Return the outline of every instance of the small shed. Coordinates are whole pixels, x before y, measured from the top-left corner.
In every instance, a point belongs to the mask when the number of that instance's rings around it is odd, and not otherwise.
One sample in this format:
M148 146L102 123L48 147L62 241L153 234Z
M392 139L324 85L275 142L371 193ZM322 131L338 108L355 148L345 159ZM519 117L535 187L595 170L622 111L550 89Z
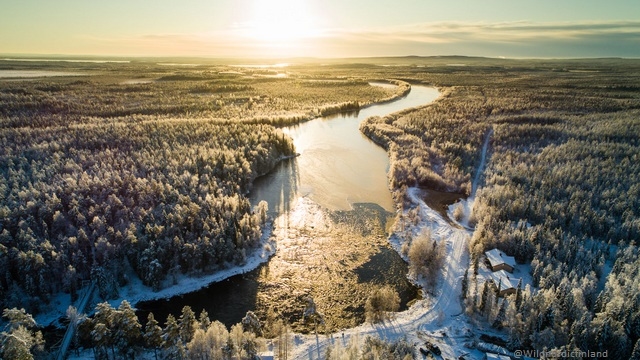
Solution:
M492 271L505 270L512 273L516 265L514 257L508 256L499 250L494 248L494 249L485 252L485 255L490 266Z

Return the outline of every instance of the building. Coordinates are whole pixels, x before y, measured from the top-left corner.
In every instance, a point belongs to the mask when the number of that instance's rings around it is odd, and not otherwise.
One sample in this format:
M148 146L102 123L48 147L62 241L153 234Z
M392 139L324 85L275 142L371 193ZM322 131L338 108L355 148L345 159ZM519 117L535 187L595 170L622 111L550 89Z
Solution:
M492 271L505 270L512 273L516 265L514 257L508 256L496 248L491 250L487 251L486 250L485 255L490 266Z
M511 294L515 293L517 289L518 283L520 280L520 278L516 278L511 275L504 270L501 270L491 273L490 278L491 281L496 288L500 285L499 294L497 294L501 297Z

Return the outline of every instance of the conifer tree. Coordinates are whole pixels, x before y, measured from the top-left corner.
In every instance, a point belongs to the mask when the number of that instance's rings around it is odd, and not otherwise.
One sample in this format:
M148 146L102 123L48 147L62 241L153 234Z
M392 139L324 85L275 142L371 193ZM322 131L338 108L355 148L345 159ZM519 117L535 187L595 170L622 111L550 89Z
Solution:
M515 300L515 305L516 309L520 309L520 307L522 303L522 278L520 278L517 286Z
M241 321L244 331L247 331L257 335L261 335L261 325L260 321L254 312L250 311L247 311L246 315Z
M201 329L205 331L208 329L211 323L211 321L208 314L206 310L203 309L199 316L199 324Z
M507 303L506 299L503 299L500 306L498 313L492 325L492 327L499 329L502 329L503 325L504 320L505 322L506 316L506 303Z
M153 313L149 313L146 325L145 324L144 340L146 346L154 350L155 359L157 360L157 350L162 346L163 342L162 334L163 336L162 328L158 324L157 320L155 320Z
M107 347L110 347L112 343L111 338L111 332L105 323L96 322L91 333L91 337L97 357L101 354L106 354L107 350ZM112 354L113 356L113 349Z
M482 314L485 314L487 310L488 306L489 296L489 286L487 281L484 282L484 283L480 301L479 310Z
M184 349L183 344L180 337L180 328L174 316L170 314L167 318L164 330L163 331L163 347L169 359L183 359Z
M466 299L468 290L468 267L465 271L461 284L462 289L461 292L461 296L462 300Z
M180 334L181 339L184 343L188 343L192 338L197 326L197 321L194 313L190 306L184 306L179 320Z
M107 302L103 302L96 305L96 311L94 317L94 330L92 333L92 338L95 344L100 348L111 348L112 357L115 357L115 333L111 330L116 328L115 324L116 320L116 310Z
M34 358L32 351L36 353L41 352L44 346L44 341L40 331L35 331L36 323L32 316L23 309L12 308L3 310L3 317L9 321L4 330L0 335L0 353L4 359L9 359L30 360Z
M139 322L134 310L127 300L123 300L118 308L116 315L116 324L115 322L116 335L115 333L117 347L121 350L121 352L131 348L137 343L141 335L141 325Z

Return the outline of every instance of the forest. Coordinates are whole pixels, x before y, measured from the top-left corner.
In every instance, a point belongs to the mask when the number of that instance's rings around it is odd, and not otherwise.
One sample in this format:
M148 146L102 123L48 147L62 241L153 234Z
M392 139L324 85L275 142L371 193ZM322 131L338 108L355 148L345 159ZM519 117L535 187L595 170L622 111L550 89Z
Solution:
M392 91L367 85L369 80L384 79L437 86L443 95L432 105L362 122L362 132L388 150L390 158L389 183L398 204L406 200L406 188L416 186L470 195L484 139L490 135L489 154L470 222L476 227L470 246L472 258L463 295L467 313L477 322L503 331L508 349L607 351L613 359L640 358L640 291L638 251L640 200L640 61L613 59L575 60L513 60L509 59L440 58L355 59L345 64L293 66L287 69L241 69L214 64L186 69L142 63L88 65L77 70L87 76L39 79L34 81L1 80L0 89L0 302L13 332L34 328L26 313L37 313L57 292L77 293L82 280L95 280L104 299L113 298L131 270L153 289L169 285L176 274L201 274L242 263L253 247L258 247L267 218L264 204L252 208L246 197L253 180L273 167L279 160L296 154L290 139L276 127L338 111L352 110L402 94L406 87ZM529 264L534 285L502 300L476 277L484 251L495 247L515 257L520 264ZM124 336L102 343L97 336L86 340L104 357L115 357ZM211 326L202 315L201 324L176 347L188 352L190 343L207 335ZM369 349L405 355L404 344L381 344L369 339ZM126 303L120 309L98 308L94 320L107 324L110 314L130 314ZM347 358L348 349L337 349L329 358ZM227 340L233 336L218 326L212 332ZM37 352L42 343L34 329L32 351ZM165 345L145 343L136 336L137 344L153 350ZM242 344L247 329L239 328L235 348ZM175 318L165 326L179 328L181 321Z
M420 186L469 194L484 138L490 134L490 157L472 214L475 230L470 247L472 258L465 294L468 313L477 320L506 330L508 339L507 348L514 349L605 351L614 358L640 358L640 291L637 244L640 234L640 145L637 138L640 133L640 64L634 60L555 61L507 61L508 66L475 66L453 69L406 73L403 80L436 84L445 94L432 106L382 118L369 118L360 129L388 149L392 160L390 180L398 199L402 199L407 186ZM504 302L475 277L483 252L495 247L514 256L520 264L530 264L534 288L518 289L518 295Z
M116 298L119 287L127 283L132 272L148 286L157 290L171 284L178 273L196 275L243 263L248 253L259 244L267 218L266 203L252 207L246 196L255 178L269 172L281 159L295 155L291 139L272 125L276 119L298 121L337 111L354 110L366 104L395 96L408 89L389 90L371 86L361 78L317 78L294 73L281 78L269 70L253 69L243 74L223 65L185 70L150 64L80 64L79 77L44 78L35 80L11 79L0 81L0 302L2 308L21 307L35 315L59 292L71 293L73 300L83 280L94 280L103 299ZM54 65L46 63L39 67L45 69ZM21 67L12 61L10 67Z

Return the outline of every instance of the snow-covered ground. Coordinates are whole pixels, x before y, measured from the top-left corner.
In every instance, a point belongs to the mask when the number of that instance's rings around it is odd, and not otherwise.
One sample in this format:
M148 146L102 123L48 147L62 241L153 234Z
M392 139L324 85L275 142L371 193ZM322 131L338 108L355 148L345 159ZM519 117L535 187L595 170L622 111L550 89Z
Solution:
M439 241L445 241L447 254L445 265L435 296L427 296L422 300L418 301L407 310L396 314L392 320L379 324L370 324L366 323L343 332L320 337L320 353L323 357L328 346L336 343L346 347L352 337L363 340L368 336L377 337L389 341L405 338L411 343L416 345L416 353L419 357L418 347L422 347L426 339L441 347L443 358L456 358L463 354L469 359L481 359L483 354L479 351L465 348L464 344L471 340L475 326L470 324L460 305L461 280L469 264L468 242L472 231L452 225L436 211L428 207L421 198L419 189L413 187L407 191L411 201L418 207L420 220L416 225L406 224L402 227L406 234L401 234L400 225L396 225L396 231L389 239L393 247L399 252L407 236L417 235L426 229L430 230L433 238ZM292 359L318 359L318 354L315 336L296 334Z

